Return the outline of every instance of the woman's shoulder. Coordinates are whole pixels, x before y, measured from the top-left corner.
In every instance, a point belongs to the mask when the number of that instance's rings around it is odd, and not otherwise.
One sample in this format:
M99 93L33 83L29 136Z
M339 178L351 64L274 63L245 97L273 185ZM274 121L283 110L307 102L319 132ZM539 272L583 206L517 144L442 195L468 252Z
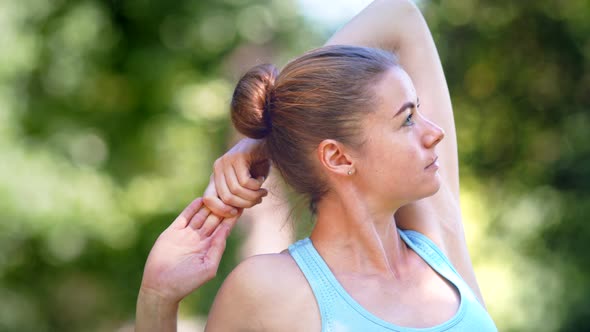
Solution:
M276 272L280 274L286 274L285 277L286 277L299 268L296 263L287 250L285 250L279 253L255 255L247 258L240 263L231 273L241 277L249 277L264 278L268 276L263 270L277 270Z
M239 287L256 288L259 294L267 293L268 297L291 291L294 286L301 284L306 284L306 280L295 261L287 250L280 253L257 255L249 257L240 263L231 273L226 280L226 282Z
M313 294L304 276L287 250L277 254L258 255L247 258L236 267L225 280L217 295L209 315L208 330L221 330L225 331L237 329L246 330L291 330L295 324L306 323L306 330L315 313L312 309L315 302ZM317 318L319 323L319 310ZM229 311L232 315L226 315Z

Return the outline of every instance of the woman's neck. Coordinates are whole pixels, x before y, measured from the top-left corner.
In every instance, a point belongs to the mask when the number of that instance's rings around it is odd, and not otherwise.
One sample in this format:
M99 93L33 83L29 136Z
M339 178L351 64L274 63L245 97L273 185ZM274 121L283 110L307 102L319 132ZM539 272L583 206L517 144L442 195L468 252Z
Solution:
M402 240L397 229L393 211L378 211L359 200L349 196L344 199L332 196L323 198L319 205L316 223L310 237L316 248L327 262L334 273L386 274L396 279L401 278L407 271L410 250Z

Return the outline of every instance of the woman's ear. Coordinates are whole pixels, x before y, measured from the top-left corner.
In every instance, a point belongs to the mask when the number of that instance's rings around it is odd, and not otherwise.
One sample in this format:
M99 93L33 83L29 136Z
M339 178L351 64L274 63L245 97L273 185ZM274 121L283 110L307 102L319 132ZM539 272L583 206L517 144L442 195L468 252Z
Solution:
M319 144L316 151L320 163L329 174L336 174L344 176L351 175L354 171L354 162L352 157L346 150L344 145L336 140L326 139Z

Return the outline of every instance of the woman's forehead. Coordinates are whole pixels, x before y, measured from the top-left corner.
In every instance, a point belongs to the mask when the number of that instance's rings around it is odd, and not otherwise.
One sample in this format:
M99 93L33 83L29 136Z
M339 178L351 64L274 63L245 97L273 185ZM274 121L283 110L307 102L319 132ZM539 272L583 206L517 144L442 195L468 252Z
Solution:
M397 111L405 102L416 102L417 99L415 89L411 80L407 73L403 69L396 67L387 71L380 81L376 88L376 91L378 98L385 107L394 107Z

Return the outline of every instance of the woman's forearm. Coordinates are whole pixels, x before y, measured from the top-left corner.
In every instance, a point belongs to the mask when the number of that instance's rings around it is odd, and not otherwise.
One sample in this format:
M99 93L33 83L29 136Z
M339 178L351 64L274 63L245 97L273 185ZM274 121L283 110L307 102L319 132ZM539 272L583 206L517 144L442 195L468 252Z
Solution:
M376 0L356 16L328 40L327 44L353 44L361 46L376 47L396 52L400 50L402 46L407 40L411 40L411 35L426 28L421 21L421 14L419 10L411 0Z
M178 303L170 302L163 299L158 295L152 292L146 291L142 289L139 293L137 304L136 314L135 331L138 332L154 332L158 331L169 332L175 332L177 329L177 319Z

